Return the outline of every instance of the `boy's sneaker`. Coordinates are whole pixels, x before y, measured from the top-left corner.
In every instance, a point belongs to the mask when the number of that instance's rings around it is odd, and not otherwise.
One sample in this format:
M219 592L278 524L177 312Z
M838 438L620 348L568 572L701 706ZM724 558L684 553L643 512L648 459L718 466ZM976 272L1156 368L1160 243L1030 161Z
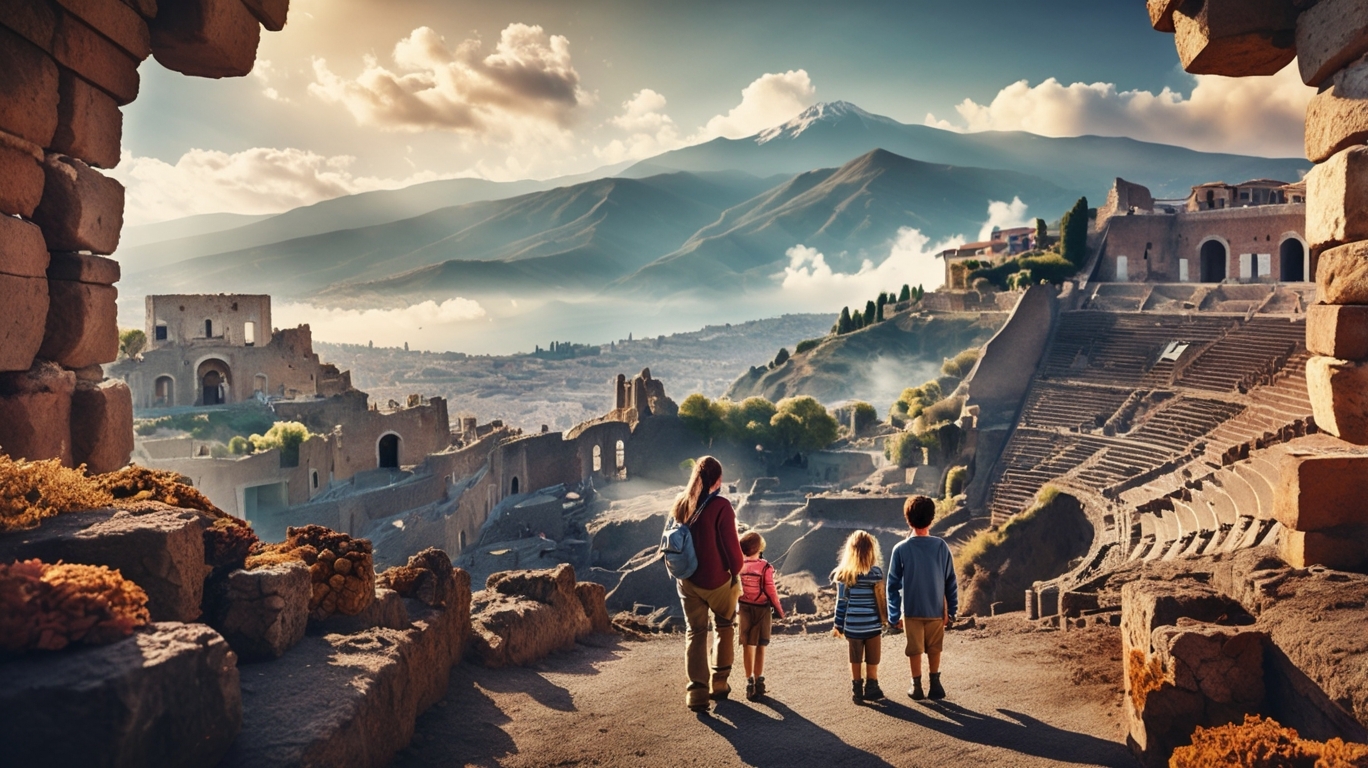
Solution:
M852 680L852 687L853 691L852 696L852 700L857 703L863 701L865 696L864 680Z
M908 696L914 700L921 700L925 698L921 683L921 677L913 677L912 685L908 692Z
M865 682L864 691L864 699L869 700L880 700L884 698L884 694L877 679L870 679Z
M753 700L757 698L756 687L756 679L752 677L753 678L747 678L746 697L749 700Z
M929 699L943 699L947 696L940 680L940 673L933 673L931 676L929 694Z
M762 676L755 677L755 684L754 697L758 699L766 694L765 678Z

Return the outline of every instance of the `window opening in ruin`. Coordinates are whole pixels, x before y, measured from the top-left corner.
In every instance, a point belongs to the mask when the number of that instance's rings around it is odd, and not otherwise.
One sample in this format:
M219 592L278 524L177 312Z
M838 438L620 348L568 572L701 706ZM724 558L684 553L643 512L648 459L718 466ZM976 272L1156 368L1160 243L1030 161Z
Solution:
M465 531L461 531L459 534L459 550L463 551L466 547L467 543L467 535Z
M519 480L516 476L512 478L510 485L510 495L517 495L519 492L520 482L519 484Z
M1254 254L1245 253L1239 255L1239 280L1251 280L1254 276Z
M1296 238L1289 238L1280 245L1280 280L1284 282L1304 282L1306 278L1306 256L1305 249L1300 240Z
M1116 280L1119 282L1126 282L1129 280L1128 265L1128 257L1119 254L1116 258Z
M254 377L254 394L264 395L268 390L268 377L264 374L256 374Z
M1272 273L1271 266L1271 254L1265 253L1261 253L1255 255L1255 279L1270 277Z
M159 341L165 341L168 337L168 330L167 326L163 324L155 325L154 332L154 340Z
M400 439L398 435L391 433L383 435L379 440L377 448L378 454L378 468L398 469L400 465L399 460L399 447Z
M213 338L213 324L211 319L205 319L205 338Z
M618 471L619 475L625 477L625 443L620 439L616 444L616 468Z
M1200 251L1200 282L1219 283L1226 279L1228 255L1225 245L1217 240L1210 240L1202 244Z
M1207 208L1210 209L1215 207L1215 198L1213 190L1207 190L1206 194L1206 198Z
M316 491L319 487L319 473L315 469L310 471L312 488Z
M1189 260L1184 258L1179 259L1179 282L1186 282L1190 281Z
M169 407L175 405L174 392L174 379L169 376L161 376L156 379L154 385L154 407Z
M245 346L254 346L255 340L255 323L252 321L248 321L244 323L244 330L243 337Z
M287 487L285 481L269 484L250 487L244 489L243 507L245 519L253 523L261 522L264 516L280 512L286 509L289 505Z
M595 445L592 450L592 466L594 472L600 472L602 469L602 453L601 446Z

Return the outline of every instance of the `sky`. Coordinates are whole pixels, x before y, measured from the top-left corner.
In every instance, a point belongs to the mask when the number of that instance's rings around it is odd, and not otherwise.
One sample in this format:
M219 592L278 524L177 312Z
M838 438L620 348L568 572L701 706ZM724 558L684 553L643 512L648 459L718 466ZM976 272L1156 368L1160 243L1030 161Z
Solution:
M979 0L828 3L803 0L658 1L594 0L292 0L286 28L262 37L255 71L245 78L218 80L183 77L149 60L143 64L141 96L125 109L124 158L112 174L128 187L126 223L134 226L203 212L272 213L350 193L463 175L495 179L552 178L632 161L717 137L742 138L783 122L814 102L844 100L897 120L960 131L1025 130L1046 135L1120 135L1207 150L1271 156L1302 156L1302 116L1313 90L1300 85L1294 64L1268 81L1187 76L1178 66L1172 36L1152 31L1140 0Z

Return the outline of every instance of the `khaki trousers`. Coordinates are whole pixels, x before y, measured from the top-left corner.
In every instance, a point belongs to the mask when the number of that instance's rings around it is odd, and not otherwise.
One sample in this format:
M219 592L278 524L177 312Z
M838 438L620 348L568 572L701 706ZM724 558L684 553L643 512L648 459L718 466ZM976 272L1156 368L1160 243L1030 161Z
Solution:
M689 680L688 691L688 704L693 705L706 702L711 692L729 692L728 679L734 657L734 623L738 601L741 591L740 581L734 578L730 582L711 590L701 589L688 580L678 581L678 593L681 598L686 620L686 667ZM708 634L710 612L715 634L711 670L709 669Z

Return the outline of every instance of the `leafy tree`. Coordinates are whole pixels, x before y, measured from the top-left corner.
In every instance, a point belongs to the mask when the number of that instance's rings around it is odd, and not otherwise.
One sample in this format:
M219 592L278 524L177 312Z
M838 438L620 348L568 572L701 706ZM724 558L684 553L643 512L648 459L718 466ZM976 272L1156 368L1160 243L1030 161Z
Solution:
M786 457L795 453L807 453L825 448L839 437L839 426L835 418L816 400L809 396L784 398L776 406L776 413L771 419L771 434L775 445Z
M861 401L857 401L852 406L853 414L854 428L857 434L878 421L878 412L871 404Z
M898 301L900 303L911 301L912 297L911 289L908 284L903 284Z
M885 442L885 457L899 467L906 468L916 466L920 463L922 455L922 446L917 436L911 432L903 431L890 436Z
M946 474L946 481L945 494L947 498L952 498L963 492L964 486L968 478L968 468L964 466L955 466Z
M123 357L132 358L139 354L146 347L147 337L144 331L140 329L122 329L119 333L119 352Z
M844 307L837 322L837 331L838 335L843 335L855 330L850 312L848 307Z
M696 433L711 446L714 440L726 434L725 407L721 407L699 392L690 395L680 404L678 414L686 426Z
M1075 204L1071 210L1064 215L1061 224L1061 255L1077 268L1082 267L1087 256L1088 205L1086 197L1081 197Z
M771 444L770 423L776 412L776 406L764 397L750 397L740 403L732 405L726 412L727 436L746 447L760 446L767 447Z
M229 452L235 455L243 455L251 451L251 445L245 437L239 435L231 438L228 444Z
M774 367L778 367L787 362L790 358L790 352L785 348L781 348L776 355L773 362Z
M799 342L795 348L795 354L802 354L816 348L821 343L821 339L807 339Z
M275 448L281 450L281 467L298 466L298 447L312 436L304 423L281 421L276 423L263 435L252 434L248 439L255 453Z
M869 326L874 324L877 312L876 306L874 300L868 300L864 312L864 325Z

